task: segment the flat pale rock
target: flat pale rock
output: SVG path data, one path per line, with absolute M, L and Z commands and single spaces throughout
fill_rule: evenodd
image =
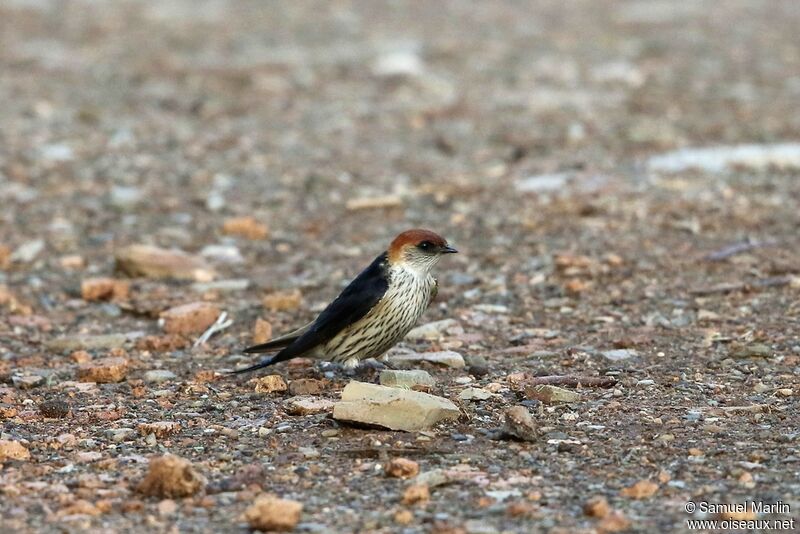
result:
M 665 173 L 680 173 L 692 169 L 710 173 L 722 173 L 729 169 L 740 168 L 759 170 L 773 167 L 783 169 L 800 169 L 800 143 L 776 143 L 772 144 L 753 144 L 723 145 L 708 147 L 689 147 L 653 156 L 647 162 L 648 170 Z
M 492 393 L 483 389 L 479 388 L 470 387 L 466 388 L 459 393 L 459 398 L 463 400 L 468 400 L 477 401 L 486 400 L 492 397 Z
M 127 359 L 120 357 L 109 357 L 87 362 L 79 365 L 78 372 L 78 377 L 80 381 L 85 382 L 108 383 L 114 383 L 122 381 L 128 372 L 129 364 Z
M 215 275 L 214 270 L 200 258 L 176 249 L 166 249 L 154 246 L 142 244 L 134 244 L 120 249 L 115 253 L 116 266 L 118 270 L 132 277 L 142 276 L 148 278 L 190 280 L 200 282 L 208 282 L 214 279 Z
M 455 481 L 452 471 L 439 468 L 435 468 L 421 473 L 415 478 L 414 483 L 415 484 L 423 485 L 431 488 L 448 484 Z
M 166 382 L 177 378 L 175 374 L 168 370 L 160 370 L 151 370 L 144 373 L 143 378 L 145 382 L 154 384 Z
M 568 173 L 554 173 L 552 174 L 545 174 L 530 176 L 515 182 L 516 190 L 521 193 L 526 193 L 531 192 L 538 193 L 560 191 L 567 187 L 570 176 Z
M 449 351 L 426 352 L 425 353 L 411 352 L 396 354 L 390 356 L 390 362 L 400 364 L 412 364 L 422 362 L 427 362 L 442 365 L 453 368 L 464 368 L 466 364 L 462 355 L 454 351 Z
M 115 443 L 121 443 L 132 439 L 135 437 L 136 431 L 131 428 L 122 427 L 120 428 L 110 429 L 106 431 L 106 434 L 111 441 Z
M 262 495 L 255 499 L 253 503 L 245 512 L 245 516 L 251 528 L 255 530 L 264 531 L 293 531 L 300 519 L 303 507 L 302 503 L 296 501 L 285 499 L 281 499 L 271 495 Z
M 30 453 L 27 448 L 17 441 L 9 440 L 0 440 L 0 462 L 7 460 L 28 460 L 30 457 Z
M 286 401 L 285 406 L 286 411 L 291 415 L 312 415 L 331 411 L 335 403 L 331 400 L 318 397 L 308 396 L 297 396 L 291 398 Z
M 435 340 L 442 337 L 451 330 L 460 330 L 459 322 L 454 319 L 444 319 L 419 326 L 409 331 L 405 338 L 411 340 Z
M 385 370 L 380 373 L 380 384 L 385 386 L 398 388 L 411 389 L 415 386 L 431 386 L 435 385 L 435 380 L 427 371 L 421 370 Z
M 45 382 L 45 378 L 43 376 L 35 375 L 25 375 L 21 376 L 12 376 L 12 384 L 18 389 L 24 390 L 31 389 L 37 387 L 41 385 Z
M 426 429 L 443 420 L 456 419 L 461 415 L 456 405 L 447 399 L 424 393 L 397 388 L 352 381 L 343 389 L 341 401 L 335 404 L 333 414 L 335 419 L 360 423 L 377 425 L 394 430 L 415 431 Z
M 768 345 L 761 343 L 752 343 L 744 345 L 734 344 L 730 347 L 730 355 L 735 358 L 752 358 L 756 357 L 767 358 L 772 357 L 773 351 Z
M 529 399 L 535 399 L 548 404 L 557 403 L 565 403 L 578 402 L 582 399 L 579 393 L 552 385 L 536 385 L 525 388 L 525 396 Z
M 77 463 L 90 463 L 98 461 L 102 458 L 102 453 L 95 451 L 83 451 L 75 453 L 74 458 Z
M 199 282 L 192 284 L 192 290 L 198 292 L 203 293 L 211 291 L 226 292 L 244 291 L 250 287 L 251 283 L 249 279 L 229 279 L 225 280 L 221 280 L 208 282 Z
M 45 241 L 41 239 L 28 241 L 22 244 L 11 254 L 10 258 L 11 262 L 29 263 L 33 261 L 45 248 Z
M 216 321 L 220 314 L 220 309 L 214 304 L 207 302 L 194 302 L 171 308 L 161 313 L 160 317 L 164 322 L 164 331 L 169 334 L 190 335 L 202 333 Z
M 608 360 L 615 362 L 637 357 L 638 353 L 634 350 L 630 349 L 618 349 L 612 350 L 604 351 L 600 354 Z
M 400 207 L 402 206 L 402 198 L 396 195 L 388 195 L 384 196 L 352 199 L 348 200 L 346 204 L 346 209 L 350 211 L 354 211 L 374 209 L 380 209 Z
M 228 264 L 239 264 L 245 261 L 238 247 L 229 245 L 213 244 L 205 246 L 200 252 L 200 255 L 204 258 L 217 263 Z
M 117 348 L 124 346 L 127 341 L 133 337 L 131 334 L 102 334 L 100 335 L 85 335 L 63 336 L 46 342 L 46 347 L 51 350 L 60 351 L 93 350 Z

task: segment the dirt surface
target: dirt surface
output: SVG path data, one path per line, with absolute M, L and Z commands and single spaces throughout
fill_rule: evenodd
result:
M 793 141 L 800 138 L 800 4 L 793 1 L 358 2 L 98 1 L 7 0 L 0 3 L 0 408 L 0 532 L 244 532 L 248 507 L 264 493 L 303 504 L 296 532 L 468 532 L 687 531 L 687 503 L 787 502 L 791 511 L 761 518 L 791 519 L 799 510 L 800 277 L 800 157 Z M 457 402 L 464 415 L 425 432 L 407 433 L 343 425 L 328 414 L 288 415 L 287 400 L 297 391 L 336 401 L 350 377 L 303 361 L 276 366 L 290 390 L 267 393 L 248 379 L 214 374 L 252 361 L 241 348 L 305 323 L 400 231 L 418 225 L 440 231 L 462 252 L 439 264 L 440 293 L 423 322 L 452 318 L 458 322 L 430 341 L 411 340 L 400 349 L 457 351 L 468 360 L 463 370 L 420 364 L 438 381 L 429 391 Z M 115 252 L 141 243 L 183 250 L 208 264 L 188 277 L 238 282 L 212 286 L 115 272 Z M 161 497 L 140 490 L 151 457 L 169 452 L 191 462 L 190 496 Z M 580 401 L 551 404 L 532 398 L 524 382 L 534 375 L 611 377 L 615 386 L 576 388 Z M 158 321 L 162 311 L 201 300 L 213 304 L 191 308 L 207 324 L 220 309 L 233 319 L 232 325 L 194 349 L 197 326 L 177 319 L 170 335 Z M 407 490 L 417 480 L 388 477 L 383 466 L 398 456 L 419 463 L 420 476 L 440 469 L 448 483 Z M 500 435 L 507 407 L 525 405 L 538 429 L 532 442 Z M 471 387 L 492 393 L 486 400 L 461 400 L 459 393 Z M 676 149 L 721 146 L 715 153 L 670 153 Z M 356 379 L 376 383 L 377 371 L 367 368 Z M 261 499 L 265 512 L 285 501 Z

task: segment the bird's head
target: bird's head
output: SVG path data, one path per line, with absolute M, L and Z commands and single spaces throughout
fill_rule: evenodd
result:
M 399 234 L 392 242 L 388 250 L 389 261 L 393 265 L 398 265 L 425 274 L 429 273 L 438 262 L 444 254 L 457 253 L 455 249 L 448 245 L 446 240 L 432 231 L 421 229 L 412 229 Z

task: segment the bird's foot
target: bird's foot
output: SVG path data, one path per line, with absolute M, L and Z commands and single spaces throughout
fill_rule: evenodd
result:
M 330 371 L 342 371 L 343 365 L 335 362 L 327 361 L 318 361 L 316 365 L 319 371 L 324 373 Z
M 338 362 L 324 361 L 318 363 L 318 369 L 326 377 L 331 378 L 337 375 L 342 375 L 352 377 L 359 373 L 361 369 L 359 360 L 355 359 L 350 359 L 343 362 Z
M 332 379 L 342 375 L 349 376 L 353 374 L 348 372 L 343 365 L 339 363 L 326 361 L 321 362 L 318 362 L 317 367 L 318 372 L 325 378 Z
M 350 359 L 342 363 L 332 362 L 318 362 L 318 369 L 325 377 L 332 377 L 338 374 L 351 377 L 356 376 L 362 376 L 388 369 L 394 369 L 388 363 L 370 358 L 371 359 L 363 360 Z
M 387 369 L 391 369 L 393 368 L 384 361 L 374 359 L 370 358 L 361 362 L 358 369 L 362 369 L 366 370 L 369 369 L 373 370 L 380 371 Z

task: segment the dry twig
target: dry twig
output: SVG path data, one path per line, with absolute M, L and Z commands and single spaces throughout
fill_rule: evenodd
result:
M 233 319 L 227 319 L 227 312 L 223 311 L 212 325 L 194 342 L 193 347 L 196 347 L 205 343 L 216 333 L 221 331 L 231 326 L 233 323 Z
M 525 385 L 551 385 L 573 387 L 591 387 L 608 388 L 613 387 L 617 383 L 616 379 L 609 377 L 589 377 L 558 375 L 533 377 L 525 381 Z
M 770 239 L 769 240 L 759 241 L 749 239 L 743 242 L 730 245 L 711 253 L 707 254 L 703 259 L 707 261 L 715 262 L 724 260 L 731 257 L 754 249 L 778 245 L 778 241 Z
M 690 294 L 700 296 L 723 293 L 728 293 L 738 291 L 744 291 L 772 287 L 782 287 L 792 283 L 793 276 L 781 276 L 762 279 L 751 282 L 733 283 L 717 284 L 719 285 L 690 290 Z

